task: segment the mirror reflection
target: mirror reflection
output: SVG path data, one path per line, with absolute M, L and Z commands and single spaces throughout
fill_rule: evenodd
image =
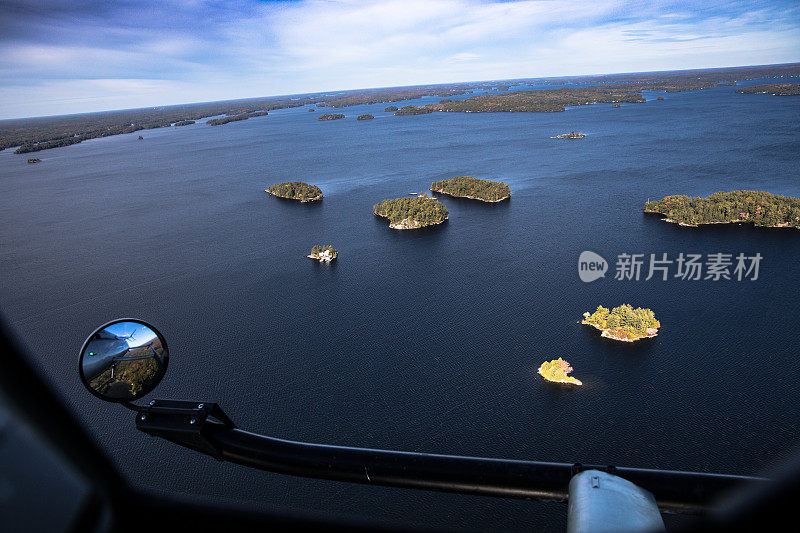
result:
M 129 401 L 148 394 L 160 381 L 165 371 L 168 355 L 167 348 L 160 334 L 150 325 L 130 319 L 109 324 L 96 331 L 87 339 L 81 354 L 80 369 L 83 382 L 92 392 L 104 399 L 111 401 Z

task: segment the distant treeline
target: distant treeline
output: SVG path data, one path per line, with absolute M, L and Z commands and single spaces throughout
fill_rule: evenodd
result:
M 564 111 L 567 106 L 575 106 L 594 103 L 609 103 L 618 102 L 639 103 L 645 101 L 644 97 L 630 86 L 619 85 L 617 86 L 594 86 L 579 88 L 567 88 L 519 91 L 507 93 L 478 95 L 462 100 L 443 100 L 438 104 L 429 104 L 422 107 L 406 106 L 396 111 L 394 115 L 413 115 L 437 111 L 454 112 L 555 112 Z
M 139 109 L 85 114 L 0 121 L 0 149 L 21 146 L 17 153 L 24 153 L 74 144 L 90 139 L 135 132 L 141 130 L 165 127 L 185 121 L 193 121 L 210 116 L 225 115 L 232 116 L 284 108 L 301 106 L 309 103 L 310 97 L 296 100 L 284 97 L 265 98 Z
M 772 194 L 768 192 L 743 190 L 730 192 L 717 192 L 705 198 L 680 195 L 668 196 L 661 200 L 645 203 L 644 212 L 659 213 L 664 215 L 671 221 L 691 225 L 714 223 L 751 222 L 758 226 L 789 226 L 800 227 L 800 199 Z
M 430 113 L 435 110 L 466 111 L 550 111 L 561 110 L 564 105 L 579 105 L 575 98 L 545 96 L 531 99 L 520 95 L 504 100 L 481 99 L 477 96 L 464 100 L 453 100 L 446 97 L 490 89 L 503 90 L 523 84 L 534 85 L 591 84 L 597 86 L 594 90 L 618 91 L 634 99 L 641 90 L 664 90 L 670 92 L 703 88 L 746 79 L 800 75 L 800 63 L 732 68 L 552 78 L 504 80 L 500 82 L 465 83 L 348 91 L 333 95 L 314 94 L 204 103 L 63 116 L 0 121 L 0 150 L 20 145 L 19 154 L 78 143 L 84 140 L 134 132 L 139 130 L 167 127 L 175 123 L 222 115 L 230 117 L 271 110 L 313 104 L 320 106 L 340 107 L 415 99 L 425 96 L 443 97 L 446 101 L 437 105 L 448 107 L 439 109 L 409 106 L 396 114 Z M 609 101 L 610 96 L 604 96 L 600 101 Z M 578 93 L 577 100 L 588 95 Z M 626 84 L 623 90 L 619 84 Z
M 379 103 L 384 103 L 421 98 L 425 96 L 447 96 L 471 93 L 469 89 L 452 86 L 425 86 L 423 87 L 406 87 L 383 89 L 373 89 L 349 92 L 327 98 L 319 107 L 331 107 L 336 108 Z

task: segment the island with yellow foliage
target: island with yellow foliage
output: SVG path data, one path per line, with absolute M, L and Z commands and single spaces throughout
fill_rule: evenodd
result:
M 586 312 L 583 316 L 582 324 L 593 326 L 602 332 L 601 336 L 619 341 L 632 342 L 644 338 L 648 338 L 656 336 L 660 327 L 660 322 L 656 320 L 653 311 L 649 309 L 637 308 L 625 304 L 610 310 L 599 305 L 594 314 Z
M 582 385 L 581 381 L 573 377 L 568 375 L 573 370 L 568 362 L 559 357 L 558 359 L 544 362 L 538 369 L 538 373 L 548 381 L 560 383 L 564 383 L 578 385 Z

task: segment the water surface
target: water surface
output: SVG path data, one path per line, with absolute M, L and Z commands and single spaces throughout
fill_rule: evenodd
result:
M 344 108 L 347 119 L 320 123 L 303 107 L 218 127 L 202 124 L 105 138 L 39 153 L 44 162 L 28 166 L 25 156 L 0 151 L 0 258 L 2 310 L 48 377 L 134 483 L 156 488 L 258 502 L 280 508 L 357 515 L 412 524 L 515 530 L 564 527 L 564 506 L 297 479 L 221 463 L 137 432 L 129 411 L 101 403 L 83 390 L 77 372 L 77 353 L 86 335 L 103 322 L 128 315 L 150 321 L 166 336 L 171 354 L 169 373 L 152 397 L 218 401 L 240 427 L 289 439 L 401 450 L 744 474 L 753 474 L 798 445 L 797 344 L 800 232 L 721 226 L 697 230 L 676 227 L 640 212 L 644 201 L 672 194 L 707 195 L 719 190 L 754 189 L 800 197 L 800 98 L 734 94 L 733 86 L 681 93 L 646 93 L 647 103 L 581 106 L 562 113 L 455 114 L 396 117 L 383 111 L 385 104 Z M 757 281 L 615 281 L 612 276 L 587 285 L 577 278 L 577 257 L 590 249 L 613 261 L 619 253 L 760 253 L 764 258 Z M 512 200 L 496 206 L 445 198 L 451 216 L 447 225 L 416 232 L 396 232 L 370 213 L 374 202 L 430 187 L 430 182 L 458 175 L 505 180 L 513 190 Z M 658 338 L 631 345 L 612 342 L 577 324 L 582 312 L 623 303 L 652 308 L 664 326 Z M 293 179 L 318 184 L 326 194 L 323 202 L 304 206 L 267 196 L 265 186 Z M 584 387 L 574 389 L 542 382 L 535 370 L 544 359 L 569 359 Z M 340 249 L 339 263 L 324 267 L 304 257 L 317 242 Z M 588 135 L 579 141 L 549 139 L 572 129 Z M 356 122 L 355 116 L 369 112 L 376 119 Z

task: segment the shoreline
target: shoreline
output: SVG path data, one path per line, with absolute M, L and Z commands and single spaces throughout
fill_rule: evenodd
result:
M 510 199 L 510 194 L 504 197 L 497 200 L 488 200 L 481 198 L 470 196 L 464 196 L 452 194 L 438 189 L 434 189 L 433 187 L 428 190 L 437 193 L 446 195 L 455 198 L 464 198 L 469 199 L 476 200 L 488 203 L 498 203 L 508 199 Z
M 547 377 L 543 375 L 541 371 L 541 366 L 536 372 L 541 376 L 547 381 L 552 383 L 556 383 L 572 385 L 581 386 L 582 382 L 576 378 L 573 377 L 574 381 L 562 380 L 554 380 Z
M 698 228 L 702 226 L 735 224 L 749 224 L 753 227 L 776 229 L 800 229 L 800 226 L 791 226 L 788 222 L 777 225 L 756 225 L 753 221 L 743 220 L 708 222 L 693 224 L 677 221 L 666 217 L 666 214 L 655 211 L 651 211 L 643 210 L 643 213 L 664 216 L 659 220 L 683 227 Z
M 607 338 L 618 341 L 625 342 L 630 342 L 630 343 L 645 339 L 653 338 L 658 336 L 658 328 L 653 328 L 649 328 L 645 336 L 634 338 L 636 339 L 624 338 L 618 337 L 611 333 L 612 329 L 603 329 L 598 326 L 594 324 L 589 323 L 582 321 L 578 324 L 591 326 L 601 332 L 601 337 Z M 652 329 L 656 331 L 651 334 L 648 332 Z
M 390 220 L 389 227 L 390 229 L 405 230 L 420 229 L 425 227 L 442 224 L 450 218 L 448 217 L 438 222 L 434 222 L 422 224 L 415 220 L 412 221 L 420 225 L 415 226 L 411 227 L 400 227 L 400 225 L 405 223 L 409 218 L 404 219 L 397 223 L 392 223 Z M 389 219 L 389 217 L 374 212 L 375 215 L 379 217 Z
M 329 260 L 324 260 L 317 254 L 308 254 L 306 257 L 310 259 L 315 260 L 322 263 L 323 262 L 330 263 L 337 259 L 335 258 L 337 257 L 333 257 Z
M 303 199 L 295 198 L 287 196 L 283 196 L 265 189 L 265 192 L 268 192 L 269 194 L 279 198 L 281 198 L 289 200 L 293 200 L 297 201 L 301 203 L 305 203 L 322 200 L 324 196 L 321 194 L 316 197 L 307 199 Z

